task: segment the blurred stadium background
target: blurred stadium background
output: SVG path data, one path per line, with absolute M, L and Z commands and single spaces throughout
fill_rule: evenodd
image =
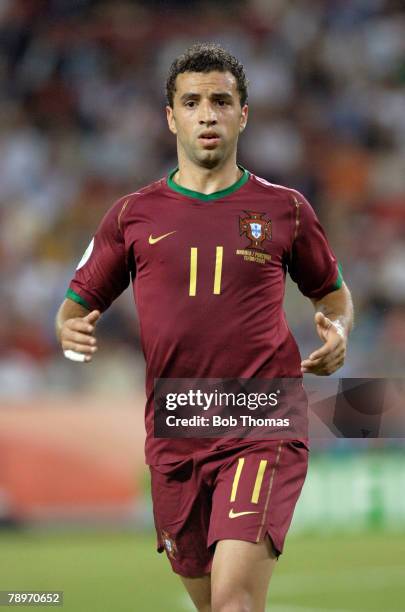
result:
M 82 368 L 63 359 L 54 337 L 54 317 L 76 265 L 103 214 L 116 198 L 164 175 L 175 166 L 175 147 L 163 117 L 165 72 L 174 56 L 195 41 L 219 41 L 243 60 L 250 82 L 250 123 L 240 143 L 240 163 L 266 179 L 298 188 L 310 200 L 325 226 L 355 300 L 357 319 L 343 376 L 403 376 L 405 364 L 405 16 L 404 2 L 393 0 L 273 0 L 193 1 L 1 0 L 0 15 L 0 527 L 0 589 L 64 589 L 66 610 L 178 611 L 191 609 L 165 558 L 155 553 L 147 473 L 143 463 L 143 361 L 130 290 L 115 303 L 99 325 L 100 350 L 93 365 Z M 313 442 L 309 475 L 271 590 L 269 609 L 279 612 L 405 610 L 405 461 L 403 440 L 317 440 Z M 287 292 L 287 315 L 304 354 L 316 345 L 310 304 L 290 285 Z

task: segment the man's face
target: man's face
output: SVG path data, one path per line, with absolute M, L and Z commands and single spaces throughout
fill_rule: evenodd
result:
M 213 168 L 231 156 L 236 151 L 238 136 L 246 125 L 248 113 L 248 105 L 241 107 L 240 100 L 235 77 L 229 72 L 212 71 L 208 73 L 188 72 L 179 74 L 176 79 L 176 89 L 173 102 L 173 108 L 166 106 L 169 128 L 177 137 L 180 154 L 184 154 L 190 161 L 206 168 Z

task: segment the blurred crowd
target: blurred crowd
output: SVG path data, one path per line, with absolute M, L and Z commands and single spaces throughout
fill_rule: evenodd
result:
M 173 58 L 195 41 L 219 41 L 243 62 L 249 79 L 250 121 L 240 143 L 240 163 L 261 177 L 299 189 L 312 203 L 324 225 L 355 299 L 356 321 L 347 364 L 341 374 L 348 376 L 402 376 L 405 370 L 405 10 L 402 2 L 391 0 L 293 0 L 186 1 L 2 0 L 0 12 L 0 395 L 17 395 L 86 387 L 108 389 L 142 387 L 143 369 L 137 322 L 129 291 L 119 299 L 100 324 L 101 347 L 94 366 L 85 372 L 63 360 L 54 337 L 54 317 L 78 262 L 105 211 L 119 197 L 161 177 L 176 165 L 175 142 L 165 125 L 165 74 Z M 317 344 L 313 327 L 308 324 L 312 312 L 294 291 L 288 290 L 288 317 L 303 352 Z

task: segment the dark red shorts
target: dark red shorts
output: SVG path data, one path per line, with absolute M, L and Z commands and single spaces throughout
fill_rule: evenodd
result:
M 235 447 L 196 454 L 190 458 L 174 464 L 151 466 L 153 510 L 158 542 L 157 547 L 159 552 L 166 551 L 174 572 L 187 577 L 195 577 L 210 573 L 216 542 L 223 539 L 231 539 L 260 542 L 269 534 L 277 557 L 282 553 L 285 538 L 306 476 L 308 463 L 308 450 L 302 442 L 288 441 L 276 441 L 256 442 L 250 440 Z

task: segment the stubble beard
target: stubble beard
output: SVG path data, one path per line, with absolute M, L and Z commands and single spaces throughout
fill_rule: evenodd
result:
M 222 157 L 216 156 L 212 156 L 210 157 L 208 156 L 206 157 L 198 160 L 199 165 L 207 169 L 213 169 L 220 165 L 223 160 Z
M 214 149 L 204 149 L 199 146 L 195 147 L 189 144 L 188 146 L 184 144 L 180 143 L 183 155 L 190 161 L 200 167 L 209 170 L 217 168 L 223 165 L 229 155 L 229 151 L 228 147 L 220 146 Z
M 219 147 L 215 148 L 217 149 L 206 150 L 202 149 L 194 150 L 193 155 L 194 161 L 200 166 L 206 169 L 210 170 L 222 165 L 225 160 L 226 156 L 226 151 Z

